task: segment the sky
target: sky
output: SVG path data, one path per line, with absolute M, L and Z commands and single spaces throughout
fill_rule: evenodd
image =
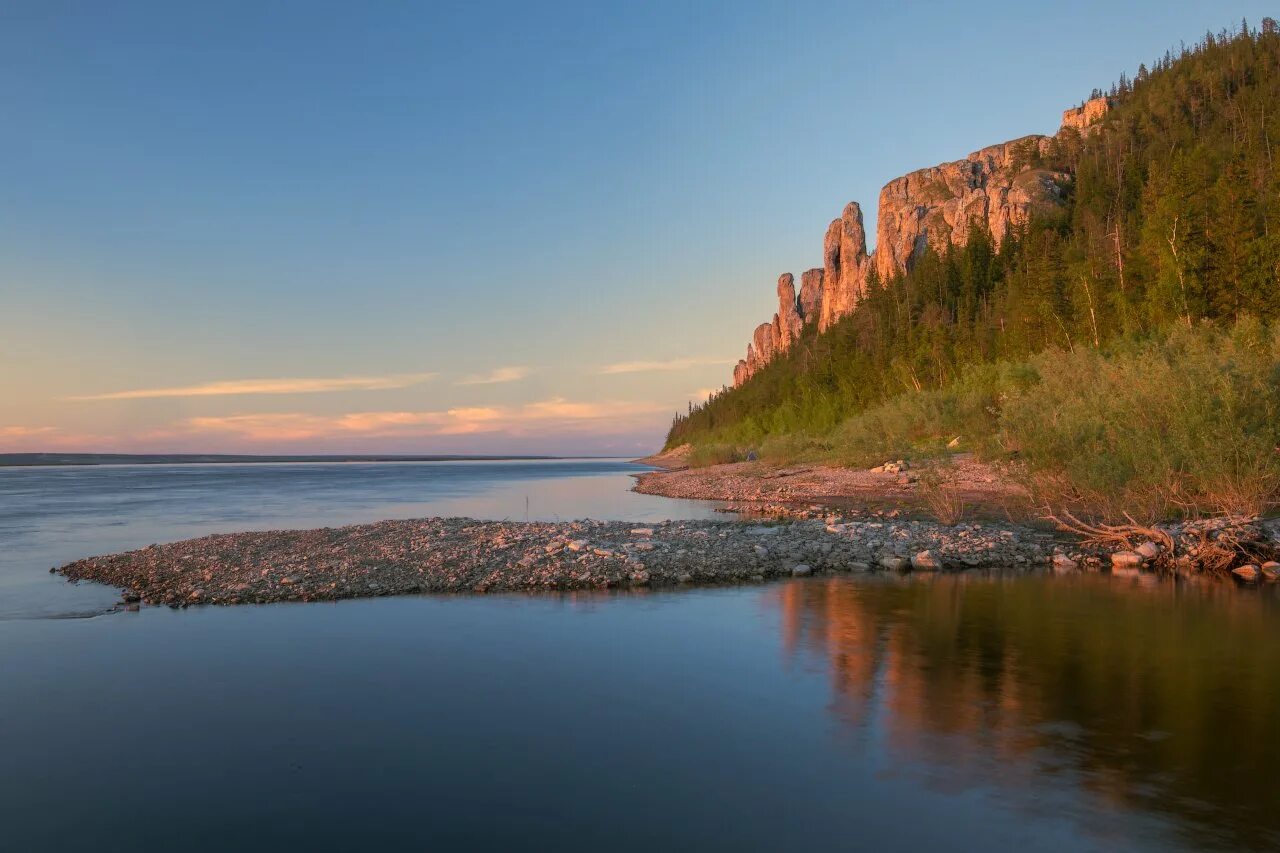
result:
M 0 451 L 637 454 L 658 448 L 673 415 L 727 382 L 754 326 L 772 316 L 777 275 L 820 265 L 824 229 L 850 199 L 862 202 L 872 234 L 878 189 L 893 177 L 1029 133 L 1054 133 L 1063 110 L 1181 42 L 1264 17 L 1267 4 L 1207 2 L 734 2 L 110 3 L 5 0 L 0 22 Z

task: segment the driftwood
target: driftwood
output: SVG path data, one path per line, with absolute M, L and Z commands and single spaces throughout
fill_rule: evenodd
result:
M 1226 575 L 1234 566 L 1247 562 L 1263 561 L 1280 556 L 1276 543 L 1256 536 L 1240 536 L 1237 530 L 1274 519 L 1250 517 L 1206 527 L 1197 527 L 1192 524 L 1182 525 L 1183 553 L 1179 556 L 1176 537 L 1167 530 L 1151 524 L 1140 524 L 1126 512 L 1127 524 L 1113 524 L 1083 521 L 1068 510 L 1054 511 L 1046 507 L 1041 517 L 1052 522 L 1060 529 L 1081 537 L 1083 544 L 1114 550 L 1118 549 L 1133 550 L 1136 541 L 1154 541 L 1163 547 L 1157 564 L 1169 569 L 1181 558 L 1190 558 L 1201 571 Z M 1194 545 L 1188 541 L 1193 535 L 1195 539 Z
M 1117 525 L 1102 523 L 1089 523 L 1081 520 L 1068 510 L 1055 513 L 1046 508 L 1043 518 L 1054 523 L 1061 529 L 1079 536 L 1088 544 L 1113 547 L 1122 546 L 1127 549 L 1134 547 L 1133 541 L 1140 538 L 1157 542 L 1163 546 L 1166 553 L 1173 554 L 1175 550 L 1174 538 L 1166 531 L 1154 526 L 1138 524 L 1129 514 L 1125 513 L 1128 524 Z

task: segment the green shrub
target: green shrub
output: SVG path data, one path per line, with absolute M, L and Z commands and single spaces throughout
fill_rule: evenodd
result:
M 1043 501 L 1073 499 L 1096 515 L 1114 517 L 1128 510 L 1153 518 L 1186 513 L 1219 512 L 1260 513 L 1273 503 L 1280 480 L 1280 461 L 1275 450 L 1280 433 L 1280 340 L 1255 321 L 1243 321 L 1227 332 L 1209 326 L 1171 331 L 1169 335 L 1108 354 L 1090 350 L 1073 352 L 1049 351 L 1034 359 L 1040 381 L 1013 394 L 1002 404 L 999 441 L 1014 451 L 1042 492 L 1062 492 L 1064 484 L 1075 494 L 1039 495 Z
M 696 445 L 691 451 L 687 459 L 688 466 L 692 468 L 705 467 L 742 461 L 746 455 L 735 447 L 727 444 Z

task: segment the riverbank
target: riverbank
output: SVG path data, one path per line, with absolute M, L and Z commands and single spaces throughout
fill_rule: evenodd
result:
M 836 517 L 765 524 L 739 521 L 672 521 L 643 527 L 623 522 L 498 522 L 459 518 L 432 518 L 310 530 L 255 532 L 211 536 L 78 561 L 54 570 L 73 580 L 91 580 L 123 589 L 123 601 L 176 606 L 326 600 L 403 594 L 565 590 L 758 582 L 770 578 L 829 573 L 983 568 L 1024 569 L 1051 563 L 1052 543 L 1045 535 L 1008 525 L 947 525 L 907 520 L 848 520 Z
M 1243 584 L 1280 581 L 1280 519 L 1236 514 L 1195 517 L 1162 524 L 1106 524 L 1084 522 L 1069 513 L 1048 516 L 1033 512 L 1025 489 L 995 467 L 979 461 L 970 454 L 958 454 L 943 462 L 926 462 L 918 466 L 901 459 L 866 470 L 812 464 L 780 466 L 758 461 L 687 468 L 688 446 L 637 461 L 666 469 L 636 475 L 635 492 L 668 497 L 722 501 L 726 510 L 750 516 L 784 519 L 832 518 L 831 514 L 875 520 L 897 519 L 905 512 L 954 524 L 964 519 L 980 521 L 982 530 L 1001 517 L 1023 531 L 1052 527 L 1063 534 L 1050 561 L 1058 572 L 1109 570 L 1119 574 L 1149 571 L 1190 579 L 1230 577 Z
M 958 454 L 945 464 L 921 467 L 895 462 L 868 470 L 809 463 L 780 466 L 760 461 L 733 463 L 693 468 L 683 465 L 687 454 L 678 450 L 637 461 L 664 469 L 637 475 L 635 491 L 662 497 L 725 501 L 743 509 L 781 505 L 814 504 L 843 509 L 862 507 L 911 509 L 928 512 L 931 499 L 941 495 L 961 509 L 982 516 L 1027 516 L 1027 492 L 997 469 L 974 458 L 972 454 Z

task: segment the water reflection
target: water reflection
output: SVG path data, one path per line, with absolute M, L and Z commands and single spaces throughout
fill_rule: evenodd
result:
M 1001 580 L 964 575 L 871 581 L 823 580 L 781 586 L 770 592 L 783 617 L 783 641 L 790 657 L 818 661 L 830 671 L 835 715 L 860 731 L 875 727 L 892 760 L 926 775 L 929 786 L 954 790 L 995 785 L 1023 808 L 1044 808 L 1041 792 L 1069 785 L 1087 792 L 1101 814 L 1138 811 L 1160 818 L 1195 846 L 1266 847 L 1280 843 L 1276 790 L 1280 777 L 1280 744 L 1275 731 L 1280 711 L 1280 609 L 1273 591 L 1242 592 L 1227 585 L 1187 586 L 1098 576 Z M 1092 812 L 1078 816 L 1085 824 L 1099 816 Z

